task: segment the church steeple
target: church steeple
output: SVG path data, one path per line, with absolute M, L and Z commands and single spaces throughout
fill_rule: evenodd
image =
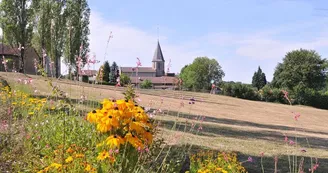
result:
M 156 77 L 160 77 L 165 75 L 165 62 L 162 51 L 158 40 L 157 45 L 157 47 L 156 47 L 152 62 L 153 66 L 152 64 L 153 69 L 157 70 L 156 71 Z
M 165 62 L 162 52 L 161 47 L 159 41 L 157 43 L 157 47 L 154 54 L 152 62 Z

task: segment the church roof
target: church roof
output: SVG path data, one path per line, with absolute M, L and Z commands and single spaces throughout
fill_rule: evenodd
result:
M 167 76 L 163 76 L 161 77 L 140 77 L 140 79 L 139 81 L 139 77 L 130 77 L 131 81 L 131 83 L 137 84 L 135 83 L 141 83 L 145 80 L 149 80 L 154 84 L 171 84 L 171 85 L 176 83 L 178 79 L 179 78 Z
M 154 73 L 157 71 L 151 67 L 138 67 L 138 72 L 149 73 Z M 128 72 L 132 73 L 130 72 L 135 72 L 137 71 L 136 67 L 121 67 L 121 72 L 125 73 L 124 72 L 128 73 Z
M 165 62 L 162 52 L 159 42 L 159 40 L 157 46 L 157 47 L 154 54 L 152 62 Z

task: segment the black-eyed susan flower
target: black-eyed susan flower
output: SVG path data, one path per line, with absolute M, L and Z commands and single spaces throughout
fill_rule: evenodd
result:
M 106 144 L 107 145 L 111 148 L 119 148 L 120 146 L 120 145 L 124 144 L 124 142 L 123 138 L 119 137 L 121 136 L 116 135 L 112 135 L 110 136 L 105 140 Z
M 144 146 L 144 145 L 140 139 L 134 135 L 130 133 L 128 133 L 125 137 L 128 143 L 129 142 L 133 147 L 138 148 L 142 148 L 143 150 Z
M 97 158 L 97 160 L 100 160 L 101 161 L 109 157 L 109 152 L 108 152 L 104 150 L 103 152 L 102 150 L 101 154 L 100 152 Z

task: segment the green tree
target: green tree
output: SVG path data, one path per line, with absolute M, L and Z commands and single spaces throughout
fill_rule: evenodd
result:
M 16 50 L 20 45 L 20 56 L 21 62 L 19 71 L 22 73 L 25 73 L 24 66 L 25 48 L 30 46 L 32 36 L 33 24 L 33 16 L 34 12 L 33 7 L 35 1 L 29 0 L 2 0 L 0 4 L 0 12 L 2 13 L 0 16 L 0 21 L 3 25 L 3 33 L 6 44 L 7 43 Z
M 109 78 L 109 81 L 113 83 L 117 83 L 116 82 L 118 76 L 117 75 L 118 66 L 115 61 L 114 61 L 111 66 Z
M 263 88 L 267 83 L 266 77 L 264 73 L 263 73 L 261 68 L 260 67 L 259 65 L 258 70 L 258 71 L 254 73 L 252 80 L 252 86 L 257 88 L 259 90 Z
M 66 25 L 68 28 L 68 32 L 66 32 L 65 51 L 65 63 L 69 65 L 69 75 L 74 67 L 77 71 L 78 65 L 76 62 L 77 55 L 78 57 L 79 55 L 83 63 L 82 66 L 84 66 L 86 62 L 89 51 L 89 39 L 88 37 L 90 33 L 89 27 L 90 9 L 88 5 L 87 0 L 66 0 L 66 11 L 68 15 Z
M 33 34 L 33 38 L 32 42 L 33 46 L 41 55 L 42 53 L 42 49 L 45 49 L 47 51 L 47 55 L 55 62 L 55 74 L 58 78 L 60 74 L 60 59 L 62 55 L 64 42 L 65 42 L 65 33 L 67 32 L 66 23 L 67 11 L 65 11 L 66 5 L 65 0 L 52 1 L 46 0 L 41 0 L 34 3 L 35 14 L 36 28 Z M 40 62 L 42 65 L 42 56 L 40 56 Z
M 103 74 L 103 81 L 108 82 L 109 82 L 109 77 L 110 71 L 110 69 L 111 71 L 110 66 L 108 61 L 105 61 L 104 65 Z
M 301 49 L 293 51 L 287 53 L 283 60 L 283 62 L 278 64 L 275 70 L 272 85 L 277 88 L 282 88 L 284 87 L 290 89 L 288 90 L 293 90 L 297 85 L 302 84 L 304 88 L 309 88 L 317 90 L 321 90 L 325 85 L 326 80 L 327 76 L 327 70 L 328 68 L 326 59 L 322 59 L 320 55 L 316 51 L 312 50 Z
M 151 89 L 152 87 L 152 82 L 149 80 L 148 79 L 144 80 L 141 84 L 140 87 L 144 89 Z
M 212 79 L 214 83 L 218 83 L 221 81 L 225 74 L 222 69 L 218 62 L 214 59 L 210 59 L 207 57 L 197 57 L 193 62 L 193 63 L 184 67 L 181 71 L 180 76 L 183 81 L 183 87 L 194 90 L 198 91 L 202 89 L 210 89 Z
M 127 85 L 131 83 L 131 81 L 130 77 L 125 74 L 122 73 L 120 76 L 120 82 L 122 86 Z
M 47 0 L 41 0 L 39 1 L 35 1 L 34 5 L 35 17 L 35 27 L 32 38 L 32 44 L 33 46 L 39 54 L 40 55 L 44 54 L 43 53 L 43 49 L 47 51 L 51 52 L 51 39 L 49 39 L 51 36 L 51 30 L 50 32 L 51 26 L 51 18 L 52 20 L 51 13 L 51 4 L 53 3 Z M 43 66 L 43 56 L 40 56 L 39 60 L 38 60 L 41 65 Z
M 96 80 L 97 81 L 99 82 L 103 80 L 103 73 L 104 65 L 101 65 L 97 73 Z

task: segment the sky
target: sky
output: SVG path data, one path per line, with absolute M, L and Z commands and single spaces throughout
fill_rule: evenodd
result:
M 170 72 L 178 73 L 183 66 L 191 63 L 197 56 L 206 56 L 217 60 L 226 74 L 223 80 L 228 81 L 238 81 L 246 83 L 251 83 L 253 75 L 259 65 L 265 73 L 268 81 L 272 80 L 275 67 L 283 58 L 287 52 L 297 49 L 314 49 L 325 59 L 328 55 L 328 1 L 324 0 L 231 0 L 205 0 L 201 1 L 173 0 L 158 1 L 150 0 L 127 0 L 123 1 L 105 0 L 89 0 L 89 5 L 91 9 L 90 24 L 90 53 L 102 62 L 95 66 L 96 70 L 107 59 L 111 64 L 114 60 L 120 66 L 136 66 L 137 56 L 141 61 L 143 66 L 151 66 L 151 62 L 156 46 L 158 38 L 159 39 L 167 66 L 171 59 Z M 106 45 L 111 31 L 114 37 Z M 63 72 L 67 69 L 62 67 Z

